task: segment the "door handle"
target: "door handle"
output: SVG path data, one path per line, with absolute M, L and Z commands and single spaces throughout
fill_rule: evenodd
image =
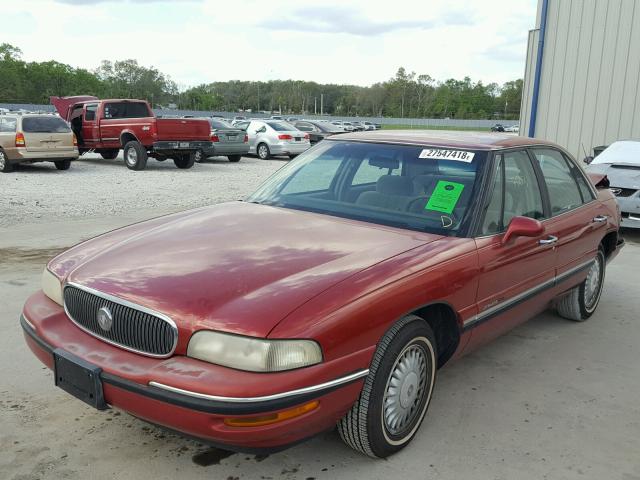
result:
M 548 238 L 539 240 L 539 244 L 542 245 L 547 245 L 555 243 L 558 241 L 558 237 L 552 236 L 554 235 L 549 235 Z
M 607 221 L 608 217 L 609 216 L 603 215 L 598 215 L 592 219 L 592 223 L 602 223 Z

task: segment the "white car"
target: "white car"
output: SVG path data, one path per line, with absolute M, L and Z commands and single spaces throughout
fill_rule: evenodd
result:
M 353 126 L 349 123 L 347 122 L 343 123 L 342 121 L 333 121 L 332 124 L 337 126 L 341 128 L 346 132 L 351 132 L 355 130 Z
M 519 126 L 517 123 L 516 125 L 512 125 L 504 128 L 505 133 L 506 132 L 515 133 L 519 133 Z
M 267 120 L 251 120 L 243 122 L 236 122 L 234 126 L 244 129 L 248 135 L 249 143 L 249 154 L 255 154 L 261 159 L 266 160 L 275 155 L 286 155 L 293 158 L 310 148 L 310 143 L 309 134 L 302 132 L 287 122 L 279 120 L 265 119 Z
M 376 126 L 371 122 L 367 121 L 362 121 L 364 122 L 361 122 L 365 128 L 365 130 L 376 130 Z

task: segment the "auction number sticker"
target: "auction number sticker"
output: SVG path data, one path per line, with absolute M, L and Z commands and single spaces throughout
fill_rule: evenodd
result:
M 420 159 L 435 159 L 452 160 L 465 162 L 470 163 L 473 159 L 475 154 L 473 152 L 458 150 L 445 149 L 427 148 L 428 149 L 423 149 L 419 156 Z

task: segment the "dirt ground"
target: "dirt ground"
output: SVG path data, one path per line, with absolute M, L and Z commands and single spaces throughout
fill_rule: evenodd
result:
M 35 218 L 31 196 L 21 205 L 12 205 L 11 215 L 0 222 L 0 330 L 0 479 L 223 479 L 426 479 L 640 479 L 640 349 L 640 299 L 638 283 L 640 268 L 640 235 L 628 232 L 626 249 L 608 267 L 606 285 L 598 311 L 588 322 L 580 324 L 560 319 L 551 312 L 539 316 L 491 344 L 441 369 L 429 413 L 415 440 L 408 448 L 386 460 L 370 460 L 343 446 L 335 430 L 281 453 L 264 456 L 228 453 L 164 431 L 116 410 L 97 412 L 53 386 L 52 374 L 26 348 L 17 319 L 27 295 L 39 288 L 42 267 L 56 252 L 92 235 L 169 211 L 194 206 L 202 201 L 200 182 L 206 181 L 217 202 L 248 193 L 258 181 L 283 164 L 279 160 L 264 165 L 253 159 L 240 163 L 249 172 L 242 175 L 220 161 L 200 166 L 204 174 L 181 179 L 180 189 L 164 189 L 164 210 L 126 193 L 122 193 L 135 208 L 111 209 L 120 202 L 110 201 L 100 208 L 101 197 L 92 200 L 89 188 L 83 189 L 83 196 L 67 194 L 46 198 L 46 215 Z M 158 176 L 129 172 L 121 164 L 116 177 L 127 183 L 131 174 L 140 187 L 156 194 Z M 84 213 L 66 215 L 64 207 L 70 203 L 91 203 Z M 47 182 L 41 168 L 20 170 L 20 174 L 43 176 L 29 182 Z M 11 182 L 26 182 L 19 177 L 0 178 L 0 191 L 4 193 Z M 92 162 L 88 165 L 98 172 L 116 167 Z M 236 186 L 243 175 L 254 180 Z

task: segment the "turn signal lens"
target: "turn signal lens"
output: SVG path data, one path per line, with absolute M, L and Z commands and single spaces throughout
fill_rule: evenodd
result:
M 78 146 L 78 142 L 77 138 L 75 134 L 73 134 L 73 146 L 77 147 Z
M 24 134 L 21 132 L 17 132 L 15 138 L 15 146 L 18 147 L 24 147 L 26 146 Z
M 212 133 L 211 138 L 210 136 L 212 142 L 219 142 L 220 140 L 218 136 L 219 135 L 213 134 Z
M 247 134 L 245 134 L 244 139 L 244 143 L 248 143 L 249 139 Z
M 290 135 L 286 134 L 277 135 L 280 140 L 292 140 L 293 137 Z
M 257 427 L 276 423 L 297 417 L 314 410 L 319 406 L 319 401 L 316 400 L 291 409 L 285 410 L 278 413 L 260 416 L 251 417 L 229 418 L 224 419 L 224 423 L 228 426 L 237 427 Z
M 305 134 L 304 137 L 307 141 L 310 137 L 309 134 Z

